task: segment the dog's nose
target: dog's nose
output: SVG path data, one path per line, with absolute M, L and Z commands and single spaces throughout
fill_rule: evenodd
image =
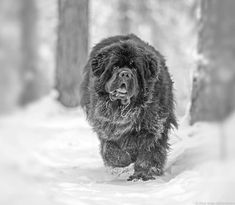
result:
M 121 71 L 119 74 L 119 78 L 120 77 L 124 79 L 130 79 L 131 77 L 132 76 L 130 71 L 124 70 L 125 71 Z

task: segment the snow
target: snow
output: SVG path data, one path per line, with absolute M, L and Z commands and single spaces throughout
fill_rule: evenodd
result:
M 178 131 L 173 131 L 170 137 L 171 148 L 164 176 L 159 177 L 155 180 L 145 182 L 141 181 L 131 182 L 126 181 L 127 177 L 133 172 L 133 164 L 124 169 L 106 169 L 99 154 L 99 143 L 97 137 L 86 121 L 83 112 L 79 109 L 67 110 L 57 103 L 52 95 L 24 109 L 0 118 L 0 204 L 9 205 L 26 205 L 30 204 L 49 205 L 66 204 L 70 205 L 97 204 L 149 204 L 187 204 L 225 202 L 235 203 L 234 190 L 235 186 L 234 141 L 233 137 L 235 114 L 222 123 L 199 123 L 192 127 L 182 125 Z M 225 150 L 221 152 L 222 136 L 226 139 Z M 226 161 L 221 159 L 226 156 Z

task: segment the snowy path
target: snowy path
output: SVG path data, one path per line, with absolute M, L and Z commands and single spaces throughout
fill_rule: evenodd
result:
M 209 174 L 208 169 L 212 169 L 215 177 L 217 177 L 220 170 L 217 162 L 210 160 L 219 157 L 218 149 L 210 149 L 210 156 L 199 155 L 204 149 L 202 145 L 206 143 L 209 139 L 199 135 L 191 128 L 182 132 L 178 131 L 179 138 L 174 133 L 171 138 L 172 149 L 170 153 L 165 175 L 154 181 L 142 182 L 127 182 L 126 179 L 132 170 L 131 166 L 126 170 L 112 170 L 113 174 L 104 168 L 99 152 L 99 144 L 95 135 L 85 120 L 81 111 L 66 111 L 48 97 L 40 102 L 23 111 L 4 117 L 0 118 L 0 162 L 1 166 L 0 173 L 0 204 L 9 205 L 21 204 L 24 205 L 32 204 L 37 205 L 69 204 L 73 205 L 88 204 L 149 204 L 193 204 L 202 200 L 201 189 Z M 218 130 L 215 125 L 211 131 L 214 135 L 213 143 L 213 147 L 218 146 Z M 209 193 L 205 192 L 205 199 L 212 201 Z M 196 137 L 187 137 L 194 134 Z M 125 172 L 119 176 L 120 171 Z M 219 180 L 226 181 L 219 178 Z

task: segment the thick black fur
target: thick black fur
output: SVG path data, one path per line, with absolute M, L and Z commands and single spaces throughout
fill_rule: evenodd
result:
M 103 40 L 94 47 L 91 53 L 88 61 L 84 69 L 84 78 L 81 87 L 81 104 L 87 115 L 88 120 L 97 134 L 101 143 L 101 154 L 106 166 L 117 167 L 124 167 L 134 162 L 135 173 L 128 180 L 139 179 L 145 180 L 154 179 L 154 176 L 163 175 L 163 170 L 167 155 L 168 143 L 168 132 L 173 126 L 177 128 L 177 123 L 174 111 L 173 84 L 164 60 L 163 56 L 151 46 L 143 41 L 135 35 L 132 34 L 128 35 L 111 37 Z M 124 106 L 120 100 L 111 101 L 105 86 L 112 76 L 115 69 L 124 68 L 128 68 L 134 72 L 135 69 L 135 76 L 138 80 L 137 95 L 130 98 L 130 104 Z

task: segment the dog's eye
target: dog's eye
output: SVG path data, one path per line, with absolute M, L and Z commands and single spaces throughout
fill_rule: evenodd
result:
M 113 69 L 113 71 L 115 71 L 119 69 L 118 65 L 117 67 L 116 65 Z
M 130 60 L 129 65 L 132 66 L 133 66 L 134 62 L 133 60 Z
M 137 72 L 137 68 L 136 67 L 132 67 L 131 69 L 133 72 Z

